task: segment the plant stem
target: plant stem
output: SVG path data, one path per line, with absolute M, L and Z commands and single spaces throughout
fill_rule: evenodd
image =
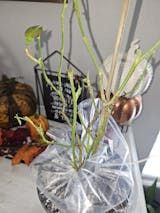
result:
M 143 72 L 140 76 L 131 90 L 132 91 L 130 91 L 124 95 L 127 97 L 130 96 L 128 97 L 132 97 L 136 91 L 137 91 L 140 86 L 141 82 L 143 81 L 146 76 L 148 71 L 147 66 L 148 65 L 146 61 L 146 65 L 145 68 Z
M 15 117 L 18 121 L 22 120 L 29 123 L 35 128 L 37 132 L 40 136 L 42 139 L 44 143 L 49 144 L 53 144 L 56 142 L 54 140 L 50 141 L 46 139 L 44 135 L 44 131 L 42 127 L 40 126 L 36 126 L 32 120 L 28 117 L 27 116 L 21 117 L 17 115 Z
M 39 59 L 38 61 L 37 61 L 40 67 L 40 68 L 42 71 L 43 76 L 46 82 L 50 87 L 53 91 L 55 91 L 57 94 L 61 99 L 63 107 L 62 108 L 62 114 L 64 118 L 65 119 L 69 126 L 71 126 L 71 124 L 69 120 L 69 119 L 65 113 L 65 106 L 66 104 L 65 99 L 63 94 L 61 78 L 61 69 L 63 57 L 63 54 L 61 54 L 60 66 L 59 65 L 58 78 L 59 87 L 58 89 L 54 86 L 52 82 L 48 77 L 46 73 L 45 65 L 42 59 L 42 55 L 41 44 L 40 37 L 37 38 L 38 43 Z M 64 42 L 62 42 L 62 49 L 64 49 Z M 62 16 L 63 17 L 64 17 L 63 13 Z M 62 21 L 63 22 L 64 22 L 63 18 Z M 63 9 L 62 12 L 64 13 Z M 64 37 L 64 36 L 65 35 L 61 36 Z M 64 25 L 63 23 L 62 25 Z M 64 38 L 63 39 L 64 41 Z
M 81 14 L 80 1 L 78 0 L 73 0 L 75 12 L 77 19 L 77 20 L 79 27 L 82 37 L 84 44 L 93 63 L 95 65 L 99 80 L 98 84 L 99 86 L 100 91 L 102 100 L 105 101 L 105 99 L 103 87 L 103 76 L 104 74 L 102 70 L 98 64 L 96 58 L 96 57 L 92 49 L 88 39 L 85 34 L 85 33 L 82 21 Z
M 38 46 L 38 50 L 39 58 L 42 58 L 42 52 L 41 43 L 41 39 L 39 35 L 37 38 Z
M 31 60 L 37 64 L 39 64 L 40 68 L 42 71 L 43 76 L 46 82 L 50 87 L 53 91 L 55 91 L 59 96 L 60 94 L 56 88 L 53 84 L 52 82 L 48 77 L 45 70 L 45 66 L 43 61 L 41 57 L 38 59 L 37 59 L 34 57 L 33 56 L 30 52 L 28 48 L 26 48 L 25 51 L 27 55 Z M 38 39 L 38 48 L 40 48 L 39 51 L 40 54 L 41 52 L 40 39 Z
M 95 154 L 95 152 L 96 152 L 99 145 L 105 133 L 107 126 L 108 121 L 110 114 L 109 109 L 108 111 L 108 107 L 102 107 L 102 111 L 100 115 L 99 122 L 99 126 L 94 140 L 90 149 L 88 153 L 87 158 L 89 158 L 91 154 Z
M 145 60 L 149 60 L 154 53 L 155 55 L 155 53 L 160 47 L 160 40 L 158 40 L 145 54 L 139 55 L 136 56 L 134 61 L 125 78 L 115 94 L 112 98 L 107 104 L 108 107 L 113 105 L 117 99 L 121 94 L 124 90 L 129 80 L 133 74 L 139 64 L 145 59 Z
M 58 68 L 58 78 L 59 88 L 61 95 L 62 105 L 63 103 L 62 112 L 64 115 L 65 111 L 66 103 L 63 93 L 63 91 L 61 78 L 62 70 L 62 66 L 64 54 L 64 21 L 65 13 L 67 6 L 66 0 L 64 0 L 63 9 L 62 7 L 61 16 L 61 43 L 60 54 L 61 52 L 60 60 Z
M 49 144 L 47 145 L 52 144 L 54 144 L 68 148 L 71 146 L 63 144 L 62 143 L 58 143 L 58 142 L 53 140 L 49 140 L 45 137 L 43 128 L 40 126 L 35 125 L 33 121 L 28 117 L 27 116 L 21 117 L 17 115 L 15 117 L 18 121 L 21 126 L 21 121 L 23 121 L 27 122 L 36 129 L 37 133 L 39 134 L 42 139 L 44 144 Z
M 72 139 L 71 144 L 72 148 L 73 164 L 75 169 L 79 169 L 78 168 L 76 160 L 75 146 L 76 142 L 76 130 L 77 116 L 77 112 L 78 108 L 77 103 L 78 98 L 76 94 L 74 82 L 73 75 L 73 71 L 69 71 L 68 73 L 68 77 L 70 82 L 72 95 L 73 99 L 73 115 L 72 130 Z
M 78 114 L 81 124 L 84 128 L 86 132 L 84 136 L 83 135 L 82 143 L 84 143 L 84 139 L 85 139 L 87 135 L 93 140 L 92 131 L 91 126 L 92 128 L 92 124 L 95 122 L 90 122 L 92 123 L 88 126 L 90 127 L 86 127 L 86 126 L 82 118 L 82 116 L 79 111 Z
M 120 21 L 117 37 L 115 46 L 113 55 L 112 59 L 111 68 L 109 75 L 108 83 L 107 85 L 106 94 L 107 100 L 110 100 L 111 87 L 112 85 L 114 75 L 117 62 L 119 51 L 122 41 L 122 37 L 124 32 L 126 20 L 127 18 L 129 4 L 129 0 L 123 0 L 123 4 L 121 16 Z
M 39 63 L 38 59 L 37 59 L 34 57 L 33 56 L 27 47 L 26 49 L 25 47 L 25 52 L 29 59 L 33 61 L 34 63 L 38 64 Z
M 93 88 L 90 81 L 89 75 L 88 73 L 86 80 L 87 87 L 89 91 L 90 97 L 92 100 L 92 102 L 95 108 L 96 113 L 98 113 L 98 107 L 97 109 L 95 101 L 95 97 L 94 93 Z
M 99 82 L 98 83 L 101 96 L 102 102 L 106 102 L 104 93 L 103 82 L 103 76 L 104 74 L 100 68 L 96 60 L 96 58 L 93 52 L 89 42 L 85 34 L 81 18 L 80 8 L 80 4 L 79 0 L 73 0 L 75 9 L 75 13 L 77 18 L 77 20 L 81 33 L 83 41 L 90 56 L 94 65 L 95 65 L 99 80 Z M 92 155 L 96 150 L 104 134 L 106 127 L 107 122 L 109 117 L 108 113 L 108 109 L 107 108 L 107 112 L 105 112 L 106 108 L 105 106 L 105 110 L 103 109 L 102 108 L 103 112 L 100 120 L 100 123 L 97 131 L 97 135 L 94 140 L 89 152 L 87 154 L 88 158 L 92 152 Z
M 62 67 L 64 52 L 64 21 L 65 13 L 67 6 L 66 0 L 64 0 L 63 9 L 62 7 L 61 16 L 61 45 L 60 54 L 61 52 L 60 60 L 58 68 L 58 84 L 59 88 L 58 89 L 54 86 L 52 82 L 48 77 L 46 74 L 45 67 L 44 63 L 42 59 L 42 51 L 40 39 L 40 35 L 37 39 L 38 39 L 38 43 L 39 59 L 38 63 L 40 67 L 42 70 L 43 76 L 45 79 L 45 80 L 50 87 L 54 91 L 58 94 L 61 99 L 62 103 L 62 114 L 64 118 L 70 127 L 71 125 L 69 119 L 65 113 L 66 102 L 63 93 L 62 83 L 61 79 Z

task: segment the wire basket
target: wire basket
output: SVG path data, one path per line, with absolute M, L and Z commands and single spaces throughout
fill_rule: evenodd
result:
M 46 117 L 50 120 L 61 122 L 65 122 L 65 120 L 61 112 L 62 110 L 62 102 L 60 98 L 47 84 L 43 76 L 40 68 L 38 64 L 34 67 L 35 76 L 36 88 L 37 99 L 38 109 L 39 115 L 41 112 L 41 100 L 42 98 L 42 103 L 45 107 Z M 63 57 L 63 62 L 61 78 L 62 83 L 63 93 L 66 103 L 65 114 L 69 117 L 67 118 L 72 119 L 73 115 L 73 109 L 72 94 L 70 84 L 67 73 L 68 69 L 74 69 L 75 73 L 74 80 L 75 88 L 77 89 L 79 84 L 82 88 L 82 92 L 78 100 L 78 103 L 87 98 L 88 97 L 88 93 L 87 89 L 84 85 L 83 80 L 86 77 L 80 69 L 76 66 L 68 59 L 64 56 Z M 43 61 L 45 65 L 46 69 L 46 73 L 49 78 L 52 82 L 57 89 L 58 87 L 58 82 L 57 69 L 60 57 L 61 57 L 61 53 L 60 52 L 56 50 L 44 59 Z

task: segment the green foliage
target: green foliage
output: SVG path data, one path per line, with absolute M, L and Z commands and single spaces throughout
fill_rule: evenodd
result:
M 160 207 L 158 207 L 157 209 L 156 207 L 155 213 L 160 213 Z
M 40 37 L 41 33 L 42 33 L 43 29 L 40 25 L 36 25 L 36 26 L 29 27 L 25 32 L 25 41 L 26 45 L 29 45 L 33 43 L 36 38 Z
M 149 187 L 148 188 L 145 195 L 146 199 L 146 201 L 148 204 L 152 204 L 155 197 L 156 191 L 156 187 L 158 179 L 156 178 L 152 185 Z
M 156 194 L 156 188 L 158 180 L 158 178 L 156 178 L 152 185 L 148 187 L 145 193 L 146 204 L 148 213 L 160 213 L 160 207 L 157 208 L 156 206 L 155 208 L 154 201 Z
M 154 208 L 150 205 L 148 203 L 147 208 L 148 212 L 151 213 L 156 213 Z

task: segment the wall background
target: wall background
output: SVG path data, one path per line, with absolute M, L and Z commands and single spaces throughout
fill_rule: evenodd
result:
M 18 2 L 0 1 L 0 74 L 5 73 L 11 76 L 24 76 L 24 81 L 34 86 L 33 64 L 26 58 L 24 51 L 24 32 L 27 27 L 38 24 L 43 25 L 44 29 L 48 30 L 52 37 L 49 40 L 49 52 L 60 48 L 60 22 L 59 17 L 62 4 L 26 2 Z M 139 38 L 141 41 L 141 46 L 143 50 L 147 50 L 160 36 L 160 28 L 158 24 L 160 17 L 159 12 L 160 4 L 160 0 L 139 0 L 135 1 L 131 0 L 130 8 L 127 26 L 124 38 L 122 49 L 126 49 L 129 43 L 132 38 Z M 112 53 L 114 45 L 117 29 L 119 22 L 120 12 L 122 1 L 112 0 L 89 0 L 90 16 L 90 21 L 94 37 L 102 59 L 104 59 Z M 139 119 L 133 124 L 134 128 L 139 157 L 142 158 L 148 155 L 160 126 L 160 97 L 159 93 L 160 89 L 160 71 L 159 64 L 156 64 L 154 82 L 147 94 L 144 95 L 144 107 L 143 112 Z M 89 71 L 93 82 L 95 78 L 95 70 L 87 54 L 81 39 L 75 20 L 73 20 L 72 29 L 73 29 L 72 42 L 72 49 L 71 60 L 80 68 L 85 72 Z M 68 55 L 70 38 L 69 35 L 69 20 L 71 16 L 71 6 L 69 4 L 66 16 L 66 21 L 65 26 L 66 34 L 65 43 L 66 47 L 65 51 L 65 55 Z M 155 63 L 157 63 L 160 56 L 159 52 L 155 58 Z M 46 55 L 46 46 L 44 49 L 44 55 Z M 88 34 L 87 25 L 86 27 L 86 31 Z

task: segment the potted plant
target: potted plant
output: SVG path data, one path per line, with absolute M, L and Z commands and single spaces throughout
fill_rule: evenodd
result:
M 16 116 L 19 121 L 24 120 L 30 123 L 35 127 L 42 138 L 43 143 L 50 144 L 46 150 L 34 161 L 34 165 L 37 169 L 37 185 L 39 192 L 40 199 L 46 202 L 45 206 L 48 212 L 75 212 L 79 213 L 90 212 L 126 212 L 129 202 L 132 197 L 133 185 L 134 182 L 129 162 L 129 152 L 127 144 L 117 125 L 111 116 L 112 109 L 118 98 L 122 95 L 127 84 L 136 71 L 141 63 L 148 61 L 160 46 L 160 41 L 156 42 L 146 53 L 142 53 L 139 48 L 134 55 L 134 59 L 128 70 L 126 75 L 118 88 L 111 97 L 111 89 L 119 51 L 127 15 L 129 0 L 124 0 L 121 18 L 115 47 L 112 60 L 106 92 L 104 94 L 103 81 L 104 76 L 103 69 L 98 64 L 95 56 L 88 39 L 85 34 L 81 17 L 81 6 L 79 0 L 73 0 L 73 5 L 82 37 L 87 50 L 96 68 L 99 84 L 100 98 L 95 98 L 92 86 L 88 75 L 84 80 L 85 85 L 90 93 L 90 98 L 82 102 L 78 105 L 78 100 L 82 89 L 80 85 L 76 89 L 74 83 L 74 70 L 68 70 L 68 78 L 70 83 L 73 105 L 73 118 L 71 121 L 65 113 L 66 103 L 63 94 L 63 90 L 61 78 L 64 49 L 64 18 L 67 7 L 66 0 L 64 0 L 64 3 L 61 15 L 61 35 L 62 41 L 60 62 L 58 69 L 58 80 L 59 84 L 57 88 L 48 77 L 45 71 L 45 65 L 43 61 L 41 46 L 41 34 L 44 29 L 40 26 L 34 26 L 27 29 L 25 33 L 26 43 L 26 54 L 30 59 L 40 66 L 42 74 L 50 88 L 58 94 L 61 99 L 62 105 L 61 112 L 69 128 L 56 129 L 56 133 L 53 140 L 49 140 L 45 136 L 41 126 L 36 126 L 29 118 Z M 39 57 L 35 59 L 29 48 L 36 38 L 38 45 Z M 146 70 L 147 62 L 137 81 L 139 82 L 143 81 L 146 71 Z M 81 122 L 76 122 L 78 117 Z

